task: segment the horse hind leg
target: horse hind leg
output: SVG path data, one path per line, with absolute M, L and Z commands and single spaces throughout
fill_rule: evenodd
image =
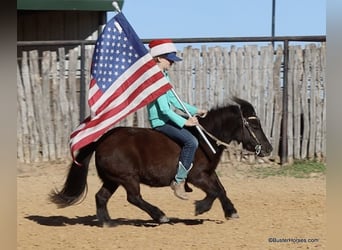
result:
M 153 220 L 161 224 L 169 222 L 169 218 L 167 217 L 166 217 L 165 213 L 161 211 L 158 207 L 154 206 L 143 199 L 140 193 L 140 189 L 139 184 L 138 182 L 132 182 L 132 179 L 129 183 L 123 184 L 124 188 L 126 189 L 127 195 L 127 201 L 141 209 L 150 215 Z
M 119 185 L 113 182 L 104 182 L 104 183 L 100 189 L 96 194 L 95 196 L 96 204 L 96 214 L 99 221 L 103 226 L 111 226 L 111 220 L 110 216 L 108 212 L 107 205 L 108 201 L 113 194 L 117 189 Z

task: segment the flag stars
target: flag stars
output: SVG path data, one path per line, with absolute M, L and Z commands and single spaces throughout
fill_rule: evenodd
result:
M 110 24 L 112 25 L 107 25 L 104 31 L 100 36 L 95 46 L 92 64 L 92 77 L 95 77 L 98 85 L 101 90 L 105 91 L 115 82 L 117 78 L 125 72 L 133 64 L 140 58 L 140 53 L 147 53 L 143 51 L 139 52 L 134 49 L 132 44 L 129 39 L 125 36 L 125 32 L 121 32 L 116 28 L 114 22 Z

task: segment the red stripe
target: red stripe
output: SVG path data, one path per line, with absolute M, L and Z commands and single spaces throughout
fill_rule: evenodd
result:
M 87 125 L 81 130 L 84 130 L 88 128 L 93 127 L 101 123 L 105 120 L 113 116 L 118 113 L 126 107 L 129 106 L 132 101 L 142 90 L 141 89 L 138 91 L 134 91 L 131 95 L 127 97 L 125 101 L 118 105 L 114 107 L 100 116 L 94 119 L 87 122 Z M 148 96 L 143 100 L 149 100 L 149 103 L 150 102 L 157 98 L 160 95 L 164 93 L 159 90 L 163 88 L 158 88 L 160 89 L 155 90 Z M 165 92 L 172 87 L 171 86 L 171 85 L 167 84 Z M 150 85 L 156 81 L 154 80 L 150 80 L 150 79 L 146 82 L 150 82 Z M 161 74 L 163 78 L 164 76 L 160 71 L 155 75 L 157 75 Z M 145 101 L 147 105 L 148 102 L 146 101 Z
M 122 95 L 125 91 L 127 89 L 142 75 L 148 70 L 156 65 L 154 61 L 155 60 L 151 60 L 146 63 L 143 64 L 137 71 L 130 75 L 130 77 L 120 85 L 120 87 L 107 99 L 106 100 L 95 112 L 97 114 L 101 112 L 111 103 L 117 98 Z
M 102 89 L 98 89 L 92 96 L 88 97 L 88 103 L 89 107 L 92 107 L 102 95 L 103 94 L 101 90 Z M 96 83 L 96 79 L 95 78 L 91 79 L 89 90 L 90 89 L 92 88 L 95 87 Z
M 74 155 L 74 152 L 78 150 L 88 144 L 96 140 L 100 137 L 117 123 L 119 122 L 128 115 L 149 103 L 157 98 L 162 94 L 164 93 L 172 87 L 170 84 L 166 84 L 161 87 L 153 92 L 143 100 L 142 101 L 141 103 L 136 106 L 130 111 L 129 112 L 124 114 L 111 124 L 100 130 L 90 134 L 86 137 L 82 138 L 84 139 L 79 140 L 71 146 L 72 155 Z M 98 119 L 89 121 L 86 125 L 82 130 L 97 126 L 97 125 L 110 118 L 117 113 L 116 109 L 112 110 L 111 110 L 103 115 L 99 118 Z M 73 139 L 80 131 L 79 132 L 75 134 L 71 134 L 74 135 L 71 139 Z
M 90 89 L 96 84 L 96 80 L 93 78 L 92 78 L 89 85 L 89 89 Z

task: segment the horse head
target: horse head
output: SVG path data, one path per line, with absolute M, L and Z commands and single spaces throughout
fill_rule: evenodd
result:
M 219 107 L 209 111 L 207 117 L 201 120 L 201 125 L 208 131 L 210 131 L 218 143 L 218 140 L 227 144 L 234 140 L 243 145 L 243 148 L 249 151 L 254 152 L 261 157 L 268 156 L 273 149 L 272 146 L 265 135 L 258 117 L 257 116 L 253 106 L 249 102 L 233 96 L 232 100 L 236 103 L 223 107 Z
M 237 97 L 233 97 L 233 101 L 239 105 L 240 109 L 240 113 L 242 125 L 242 131 L 240 139 L 242 143 L 244 148 L 249 151 L 255 151 L 256 155 L 261 157 L 268 156 L 272 152 L 273 148 L 271 144 L 267 138 L 263 130 L 259 119 L 257 115 L 253 106 L 248 102 Z

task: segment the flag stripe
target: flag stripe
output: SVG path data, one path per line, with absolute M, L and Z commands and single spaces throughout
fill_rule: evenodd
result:
M 70 145 L 71 153 L 74 159 L 74 153 L 91 142 L 97 141 L 103 134 L 107 132 L 128 115 L 142 107 L 153 101 L 172 87 L 159 68 L 146 48 L 141 42 L 139 38 L 122 13 L 119 13 L 108 22 L 96 43 L 93 56 L 91 68 L 91 80 L 89 84 L 88 103 L 90 110 L 90 116 L 85 119 L 70 135 Z
M 161 83 L 154 83 L 160 88 L 156 89 L 154 85 L 155 91 L 151 93 L 151 89 L 146 89 L 137 96 L 135 102 L 137 103 L 135 107 L 131 108 L 128 106 L 117 113 L 117 109 L 108 111 L 106 114 L 102 115 L 100 119 L 93 119 L 86 124 L 82 126 L 82 128 L 71 140 L 71 145 L 72 151 L 79 150 L 82 146 L 97 140 L 100 136 L 111 129 L 115 123 L 119 122 L 129 114 L 146 105 L 146 96 L 152 97 L 154 99 L 161 95 L 163 93 L 170 89 L 170 85 L 165 85 L 162 81 L 165 79 L 161 79 Z M 121 107 L 118 107 L 119 110 Z
M 154 67 L 147 71 L 137 79 L 136 80 L 130 87 L 126 89 L 122 89 L 122 91 L 118 97 L 114 100 L 109 99 L 112 100 L 105 104 L 108 106 L 103 106 L 98 109 L 99 115 L 103 112 L 105 112 L 110 109 L 122 103 L 123 102 L 129 103 L 131 94 L 134 91 L 138 88 L 141 88 L 141 85 L 145 86 L 143 87 L 147 87 L 152 84 L 153 84 L 153 82 L 166 77 L 160 72 L 159 68 Z
M 151 61 L 146 64 L 144 64 L 128 77 L 127 78 L 125 77 L 118 79 L 118 83 L 119 87 L 114 90 L 114 92 L 110 89 L 109 88 L 106 92 L 106 96 L 108 92 L 109 93 L 108 97 L 105 98 L 101 103 L 96 110 L 96 114 L 100 114 L 107 106 L 109 108 L 117 102 L 121 102 L 121 99 L 123 99 L 126 91 L 128 92 L 132 91 L 138 86 L 144 82 L 147 77 L 151 77 L 148 75 L 154 75 L 156 71 L 157 72 L 163 77 L 163 76 L 158 67 L 152 67 L 157 65 L 152 61 Z M 122 82 L 120 81 L 123 80 Z
M 126 103 L 122 103 L 121 105 L 109 110 L 109 111 L 101 115 L 101 117 L 95 118 L 88 121 L 83 131 L 86 135 L 86 129 L 90 127 L 90 128 L 102 123 L 105 124 L 108 120 L 109 122 L 111 117 L 115 117 L 121 113 L 126 111 L 132 106 L 125 106 Z M 162 88 L 165 83 L 165 79 L 163 78 L 149 87 L 145 89 L 131 101 L 133 105 L 138 106 L 144 99 L 148 98 L 155 99 L 158 95 L 162 94 L 160 88 Z M 162 89 L 164 92 L 171 88 L 169 87 L 171 86 L 166 85 L 166 89 Z M 153 101 L 151 100 L 147 100 L 146 102 L 149 101 Z

